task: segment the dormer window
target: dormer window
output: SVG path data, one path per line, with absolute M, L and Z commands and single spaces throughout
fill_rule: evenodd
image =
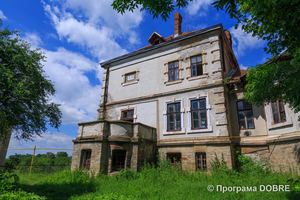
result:
M 161 43 L 166 41 L 165 40 L 160 34 L 159 34 L 155 31 L 154 31 L 150 37 L 149 36 L 148 42 L 153 45 L 156 45 Z

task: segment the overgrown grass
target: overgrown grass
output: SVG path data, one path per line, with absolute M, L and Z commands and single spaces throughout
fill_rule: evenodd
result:
M 300 184 L 298 175 L 291 172 L 279 173 L 272 172 L 265 167 L 263 163 L 254 162 L 243 155 L 238 158 L 239 162 L 237 170 L 228 169 L 222 160 L 215 160 L 210 164 L 214 165 L 214 170 L 211 174 L 204 172 L 197 172 L 193 173 L 178 169 L 172 167 L 168 161 L 163 161 L 159 163 L 157 167 L 146 165 L 143 167 L 140 173 L 136 173 L 131 170 L 125 170 L 114 176 L 100 175 L 96 177 L 87 174 L 79 170 L 72 172 L 68 170 L 45 176 L 39 176 L 33 173 L 31 176 L 20 174 L 20 180 L 16 187 L 24 192 L 36 194 L 45 199 L 107 199 L 112 200 L 117 199 L 185 199 L 210 199 L 208 200 L 221 199 L 293 199 L 298 200 L 300 196 Z M 258 192 L 225 192 L 217 191 L 209 192 L 207 189 L 208 185 L 213 185 L 217 190 L 217 185 L 228 186 L 239 186 L 252 187 L 257 186 Z M 290 185 L 290 192 L 259 192 L 260 185 Z M 30 197 L 26 199 L 35 199 Z

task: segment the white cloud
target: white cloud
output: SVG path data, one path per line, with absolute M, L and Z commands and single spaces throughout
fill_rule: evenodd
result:
M 24 39 L 23 37 L 22 39 L 26 40 L 24 41 L 29 41 L 33 47 L 38 47 L 42 45 L 43 43 L 40 37 L 35 33 L 25 33 Z
M 1 10 L 0 11 L 0 19 L 4 20 L 8 18 L 5 16 Z
M 51 134 L 48 132 L 42 134 L 42 137 L 36 137 L 33 142 L 30 141 L 26 142 L 23 140 L 19 140 L 15 139 L 12 135 L 8 149 L 16 149 L 33 148 L 36 144 L 36 148 L 58 148 L 69 149 L 73 149 L 73 144 L 72 139 L 73 139 L 78 136 L 76 134 L 73 138 L 63 133 L 59 132 L 55 132 Z M 33 154 L 33 149 L 31 150 L 8 150 L 7 153 L 7 158 L 11 155 L 18 154 Z M 60 151 L 66 151 L 70 157 L 72 153 L 72 150 L 41 150 L 37 149 L 35 155 L 36 155 L 40 153 L 41 154 L 48 152 L 56 153 Z
M 60 108 L 63 114 L 62 119 L 62 124 L 76 124 L 80 122 L 93 121 L 97 119 L 97 111 L 100 100 L 102 89 L 103 70 L 98 63 L 87 58 L 81 54 L 69 51 L 63 48 L 58 48 L 57 51 L 51 51 L 44 49 L 40 50 L 45 53 L 47 62 L 43 63 L 44 67 L 45 73 L 54 84 L 56 91 L 56 95 L 51 100 L 56 103 L 61 104 Z M 35 41 L 41 41 L 40 37 L 36 34 L 32 33 L 26 33 L 25 35 L 28 42 L 32 43 L 33 48 L 40 47 L 35 44 L 42 44 Z M 99 82 L 92 84 L 89 79 L 84 73 L 90 73 L 95 75 Z
M 186 9 L 189 13 L 191 15 L 196 15 L 197 13 L 197 16 L 204 16 L 208 13 L 206 12 L 213 1 L 214 0 L 196 0 L 194 1 L 189 2 L 188 7 L 187 5 Z
M 99 24 L 104 25 L 111 28 L 118 29 L 114 31 L 121 32 L 126 32 L 131 31 L 130 29 L 137 27 L 143 19 L 143 13 L 139 12 L 139 9 L 135 9 L 134 12 L 127 12 L 122 15 L 113 9 L 111 5 L 112 1 L 87 0 L 84 1 L 79 0 L 66 0 L 63 6 L 64 9 L 69 8 L 73 10 L 73 12 L 82 13 L 86 17 L 87 17 L 89 22 L 95 24 Z
M 242 64 L 239 65 L 240 69 L 247 70 L 248 67 L 247 67 Z
M 53 5 L 49 5 L 42 1 L 44 5 L 44 9 L 46 13 L 51 20 L 61 40 L 65 39 L 69 42 L 79 45 L 88 50 L 91 55 L 98 58 L 100 62 L 123 54 L 128 53 L 126 49 L 122 48 L 116 41 L 117 38 L 127 39 L 130 44 L 134 45 L 140 43 L 138 35 L 133 29 L 137 27 L 142 20 L 142 13 L 137 10 L 133 13 L 127 12 L 123 15 L 112 9 L 111 2 L 107 1 L 87 0 L 89 1 L 70 0 L 60 1 L 53 2 Z
M 263 47 L 265 45 L 265 41 L 261 40 L 260 41 L 257 37 L 253 37 L 251 33 L 249 34 L 245 33 L 241 28 L 241 24 L 236 30 L 235 27 L 231 27 L 229 30 L 232 36 L 233 44 L 233 48 L 234 52 L 237 57 L 243 56 L 246 50 L 249 50 Z

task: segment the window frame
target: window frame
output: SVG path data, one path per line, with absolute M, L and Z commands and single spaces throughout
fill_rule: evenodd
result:
M 286 111 L 285 110 L 283 102 L 279 99 L 277 99 L 276 102 L 272 103 L 271 102 L 272 111 L 273 123 L 276 124 L 283 123 L 287 121 Z M 275 114 L 273 109 L 273 105 L 276 104 L 277 108 L 277 113 L 279 120 L 279 122 L 275 122 L 274 114 Z M 282 120 L 281 113 L 282 113 L 284 112 L 285 118 L 286 119 Z M 282 112 L 282 106 L 283 108 L 284 111 Z
M 134 109 L 129 109 L 127 110 L 122 110 L 121 113 L 121 120 L 125 121 L 129 121 L 133 123 L 134 121 Z M 127 118 L 123 118 L 123 113 L 127 113 L 126 116 L 127 114 Z M 132 118 L 129 118 L 130 114 L 131 110 L 132 112 Z
M 171 82 L 179 80 L 179 61 L 177 60 L 175 61 L 169 62 L 168 65 L 168 81 Z M 171 75 L 171 71 L 173 71 L 173 80 L 169 80 L 171 79 L 170 73 Z M 176 68 L 177 70 L 177 74 L 178 72 L 177 77 L 178 77 L 176 80 Z M 174 65 L 173 66 L 170 70 L 170 64 Z M 177 62 L 177 68 L 176 66 L 175 62 L 176 64 Z
M 251 104 L 248 102 L 250 104 L 251 106 L 251 109 L 245 109 L 244 103 L 243 104 L 243 110 L 239 110 L 238 105 L 239 102 L 247 102 L 247 101 L 245 100 L 240 100 L 236 102 L 237 114 L 237 118 L 239 126 L 239 130 L 242 130 L 255 129 L 255 126 L 253 114 L 253 108 L 252 104 Z M 244 113 L 245 117 L 244 119 L 245 121 L 246 128 L 241 129 L 240 121 L 239 116 L 239 112 L 242 111 L 248 111 L 251 110 L 252 121 L 253 123 L 253 128 L 248 128 L 247 119 L 246 115 Z
M 122 80 L 121 85 L 124 86 L 125 86 L 138 83 L 139 79 L 139 69 L 135 69 L 133 70 L 127 71 L 122 74 Z M 133 74 L 134 74 L 134 79 L 129 81 L 127 81 L 127 77 Z
M 183 107 L 183 99 L 177 99 L 173 98 L 172 100 L 166 101 L 164 103 L 164 109 L 163 113 L 164 119 L 164 124 L 163 135 L 171 135 L 180 134 L 184 134 L 186 133 L 186 129 L 184 127 L 184 121 L 183 114 L 185 110 Z M 168 128 L 168 118 L 167 114 L 168 104 L 172 104 L 173 103 L 180 103 L 180 110 L 181 126 L 181 130 L 179 131 L 169 131 Z
M 188 116 L 188 121 L 187 132 L 188 134 L 203 133 L 213 132 L 213 128 L 211 124 L 211 116 L 210 118 L 211 107 L 209 103 L 209 97 L 207 93 L 200 93 L 193 97 L 187 98 L 188 104 L 187 111 L 186 109 Z M 194 100 L 198 100 L 199 99 L 205 99 L 206 101 L 206 110 L 207 122 L 207 126 L 204 130 L 204 128 L 200 129 L 193 129 L 192 126 L 192 113 L 191 106 L 192 106 L 191 102 Z
M 182 156 L 181 152 L 169 152 L 171 153 L 167 153 L 167 160 L 170 160 L 170 162 L 173 167 L 177 167 L 181 168 L 182 164 Z M 176 158 L 176 160 L 174 159 L 172 158 Z
M 208 74 L 207 67 L 208 63 L 206 62 L 206 58 L 207 52 L 203 51 L 198 51 L 200 52 L 197 52 L 190 54 L 185 58 L 187 61 L 188 66 L 186 68 L 188 71 L 188 76 L 186 78 L 190 81 L 200 79 L 207 78 L 209 73 Z M 195 56 L 199 56 L 200 54 L 202 58 L 202 75 L 192 76 L 192 71 L 191 58 Z
M 191 121 L 192 121 L 191 125 L 191 129 L 194 130 L 203 129 L 207 129 L 208 125 L 207 120 L 208 122 L 206 103 L 206 99 L 204 98 L 201 98 L 197 99 L 190 100 L 191 102 L 191 108 L 190 106 L 191 114 Z M 205 110 L 206 112 L 206 127 L 202 128 L 201 129 L 199 125 L 199 128 L 194 128 L 194 124 L 193 121 L 194 123 L 193 115 L 193 111 L 197 111 L 200 112 L 201 110 Z M 198 104 L 200 104 L 200 100 L 205 100 L 205 108 L 201 108 L 195 109 L 192 108 L 192 102 L 194 101 L 198 101 Z M 201 122 L 201 116 L 198 120 L 200 126 Z M 200 115 L 199 113 L 198 116 Z
M 195 152 L 195 157 L 196 171 L 207 171 L 207 157 L 205 152 L 197 152 L 196 154 Z M 199 161 L 198 163 L 199 159 L 201 163 L 199 167 Z
M 124 116 L 122 115 L 124 111 L 125 112 L 128 111 L 133 110 L 133 116 L 132 120 L 133 118 L 133 123 L 135 123 L 137 118 L 137 106 L 128 106 L 120 108 L 119 115 L 119 120 L 127 121 L 129 120 L 124 120 L 122 117 Z
M 181 107 L 180 104 L 180 102 L 174 102 L 176 103 L 171 103 L 167 104 L 167 130 L 168 132 L 175 131 L 181 131 L 181 126 L 180 126 L 180 130 L 176 130 L 176 125 L 177 127 L 176 122 L 177 122 L 176 119 L 176 115 L 179 114 L 180 114 L 180 110 L 179 108 L 179 111 L 169 112 L 168 110 L 170 109 L 168 109 L 170 105 L 174 105 L 174 108 L 173 106 L 174 111 L 176 107 L 175 105 L 178 104 L 179 104 L 179 107 Z M 169 126 L 170 122 L 169 124 L 169 116 L 172 115 L 173 115 L 174 119 L 174 130 L 171 130 Z M 180 116 L 180 123 L 181 125 L 181 119 L 182 121 L 181 114 Z
M 82 169 L 87 170 L 89 171 L 91 167 L 92 150 L 90 149 L 82 149 L 81 152 L 81 159 L 80 168 L 84 168 Z M 88 157 L 89 161 L 88 168 L 86 163 L 87 159 L 87 155 L 89 158 Z
M 166 86 L 174 84 L 180 83 L 185 79 L 182 76 L 182 70 L 183 72 L 182 63 L 183 58 L 181 57 L 177 57 L 179 58 L 176 58 L 168 60 L 164 63 L 165 69 L 164 76 L 165 74 L 165 79 L 164 83 Z M 169 74 L 170 73 L 169 70 L 169 63 L 176 63 L 174 62 L 178 62 L 178 79 L 176 80 L 170 81 Z M 174 71 L 174 78 L 175 76 L 175 69 Z
M 191 56 L 190 59 L 191 73 L 191 77 L 195 77 L 199 76 L 204 75 L 203 72 L 204 71 L 203 68 L 203 61 L 202 56 L 203 58 L 202 54 L 197 54 L 199 55 Z M 198 69 L 197 65 L 198 63 L 202 63 L 201 64 L 202 73 L 200 74 L 198 74 Z M 195 65 L 196 75 L 193 76 L 193 64 Z M 192 59 L 195 57 L 196 58 L 196 62 L 194 63 L 192 63 Z M 201 62 L 198 62 L 198 57 L 201 56 Z

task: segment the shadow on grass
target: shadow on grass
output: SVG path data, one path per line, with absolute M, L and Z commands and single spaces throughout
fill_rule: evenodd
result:
M 71 197 L 72 196 L 79 196 L 85 193 L 89 193 L 97 191 L 96 190 L 96 183 L 92 182 L 88 183 L 62 183 L 58 184 L 48 183 L 38 184 L 32 185 L 22 184 L 18 184 L 18 187 L 27 192 L 32 193 L 32 192 L 40 196 L 44 196 L 48 199 L 67 199 Z

